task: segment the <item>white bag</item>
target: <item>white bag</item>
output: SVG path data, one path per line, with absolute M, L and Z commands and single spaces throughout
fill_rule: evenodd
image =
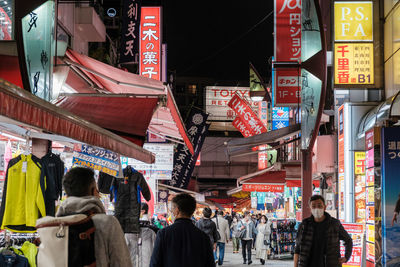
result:
M 38 250 L 37 263 L 37 267 L 68 267 L 68 246 L 69 226 L 82 223 L 82 221 L 86 221 L 90 217 L 83 214 L 78 214 L 64 217 L 52 217 L 48 216 L 38 219 L 36 223 L 36 227 L 38 232 L 41 243 Z

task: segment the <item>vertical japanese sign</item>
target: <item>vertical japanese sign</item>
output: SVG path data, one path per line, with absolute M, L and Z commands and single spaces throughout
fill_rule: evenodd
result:
M 365 224 L 366 220 L 366 178 L 365 174 L 366 170 L 365 157 L 366 152 L 354 152 L 354 170 L 355 178 L 354 176 L 355 198 L 355 223 L 361 223 Z
M 172 174 L 172 179 L 166 183 L 172 186 L 182 188 L 187 188 L 191 178 L 192 173 L 194 169 L 196 161 L 208 132 L 209 124 L 206 123 L 208 115 L 201 111 L 193 109 L 187 121 L 186 126 L 190 139 L 194 147 L 194 155 L 191 155 L 186 145 L 182 144 L 178 145 L 174 154 L 174 166 Z
M 162 39 L 161 30 L 161 7 L 141 7 L 141 14 L 140 41 L 140 75 L 157 80 L 161 80 L 161 43 Z
M 248 137 L 253 136 L 250 128 L 244 123 L 240 117 L 236 116 L 232 123 L 233 126 L 240 132 L 241 132 L 244 137 Z
M 121 63 L 135 62 L 135 57 L 139 51 L 139 34 L 140 24 L 141 0 L 124 0 L 123 4 L 122 19 L 122 26 L 121 43 L 119 61 Z
M 360 224 L 346 224 L 342 224 L 344 228 L 352 238 L 353 242 L 353 248 L 351 257 L 348 262 L 345 263 L 341 266 L 346 267 L 354 266 L 361 267 L 362 265 L 363 248 L 364 230 L 364 225 Z M 340 247 L 342 257 L 343 255 L 344 257 L 345 248 L 342 244 Z
M 367 150 L 366 155 L 366 198 L 365 202 L 366 210 L 366 225 L 367 229 L 366 234 L 366 253 L 367 267 L 375 266 L 375 191 L 374 186 L 375 182 L 374 165 L 374 128 L 365 133 L 365 149 Z
M 48 1 L 22 18 L 22 31 L 25 54 L 25 57 L 31 90 L 33 94 L 45 100 L 50 101 L 52 97 L 51 86 L 52 86 L 53 60 L 55 53 L 54 25 L 55 7 L 54 1 Z
M 252 135 L 257 135 L 267 131 L 267 130 L 263 124 L 254 112 L 249 105 L 246 100 L 243 99 L 236 93 L 229 102 L 228 106 L 234 110 L 237 115 L 246 125 L 251 131 Z
M 335 84 L 374 84 L 374 62 L 373 43 L 335 43 Z
M 339 219 L 343 222 L 345 217 L 344 210 L 344 179 L 345 175 L 344 164 L 344 106 L 342 105 L 338 110 L 338 170 L 338 177 L 338 192 L 339 196 L 338 197 Z
M 334 81 L 336 85 L 363 85 L 374 84 L 374 63 L 373 30 L 373 5 L 372 1 L 336 1 L 334 5 L 335 31 L 335 42 L 334 55 L 335 77 Z
M 275 39 L 275 53 L 274 57 L 276 62 L 288 62 L 292 61 L 296 62 L 300 62 L 301 58 L 301 13 L 302 5 L 301 0 L 275 0 L 274 11 Z M 299 80 L 300 74 L 300 70 L 284 70 L 276 70 L 276 86 L 274 102 L 275 106 L 281 106 L 298 105 L 300 102 L 300 85 Z
M 400 183 L 399 175 L 400 171 L 400 127 L 383 127 L 381 133 L 382 170 L 382 228 L 383 250 L 383 266 L 396 266 L 400 259 L 400 252 L 399 248 L 400 240 Z

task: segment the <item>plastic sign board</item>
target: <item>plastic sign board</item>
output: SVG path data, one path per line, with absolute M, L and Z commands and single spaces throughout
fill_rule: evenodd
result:
M 284 192 L 284 184 L 243 184 L 242 187 L 242 191 L 247 192 L 280 192 L 280 193 Z
M 123 0 L 122 16 L 121 39 L 120 43 L 121 43 L 120 49 L 119 62 L 122 63 L 135 62 L 135 58 L 139 51 L 139 36 L 141 4 L 141 0 Z M 117 14 L 116 9 L 110 7 L 107 11 L 108 16 L 113 17 Z
M 161 43 L 162 39 L 161 30 L 161 7 L 142 7 L 141 10 L 140 45 L 140 75 L 157 80 L 161 80 Z
M 274 106 L 298 106 L 301 101 L 301 90 L 300 86 L 301 82 L 301 75 L 300 70 L 295 69 L 291 70 L 281 69 L 277 69 L 275 72 L 275 86 L 274 95 Z
M 335 41 L 373 41 L 373 22 L 372 1 L 354 2 L 335 2 L 334 6 L 335 20 Z
M 353 249 L 351 257 L 348 262 L 342 265 L 343 267 L 356 266 L 362 267 L 363 248 L 364 226 L 365 225 L 359 224 L 353 224 L 347 223 L 342 225 L 344 228 L 352 238 L 353 242 Z M 344 257 L 345 248 L 342 244 L 340 247 L 342 257 L 343 255 Z
M 301 59 L 301 13 L 302 5 L 301 0 L 275 0 L 274 10 L 275 40 L 275 60 L 279 62 L 280 61 L 288 62 L 289 61 L 294 61 L 299 62 Z
M 228 105 L 237 115 L 246 125 L 251 131 L 252 135 L 257 135 L 266 132 L 267 130 L 266 128 L 258 117 L 248 104 L 246 100 L 243 99 L 236 93 L 229 102 Z
M 208 118 L 209 121 L 233 121 L 235 117 L 233 110 L 228 107 L 228 103 L 235 94 L 237 93 L 250 104 L 252 108 L 257 108 L 258 112 L 258 102 L 251 101 L 250 96 L 250 87 L 235 87 L 213 86 L 206 86 L 206 112 L 210 114 Z
M 335 85 L 348 85 L 355 84 L 359 85 L 368 84 L 374 84 L 374 60 L 373 43 L 335 43 L 334 63 L 335 67 Z

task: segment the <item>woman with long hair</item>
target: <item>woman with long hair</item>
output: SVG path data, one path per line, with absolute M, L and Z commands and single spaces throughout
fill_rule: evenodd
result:
M 258 231 L 256 239 L 255 248 L 256 246 L 256 258 L 261 260 L 260 261 L 263 266 L 264 265 L 268 255 L 267 251 L 268 251 L 270 241 L 271 225 L 268 221 L 268 218 L 264 215 L 262 215 L 260 221 L 260 222 L 257 227 L 257 231 Z

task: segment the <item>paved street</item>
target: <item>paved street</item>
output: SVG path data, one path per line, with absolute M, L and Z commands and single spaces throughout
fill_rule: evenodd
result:
M 232 251 L 232 243 L 230 242 L 226 247 L 225 251 L 225 255 L 224 264 L 221 266 L 230 267 L 234 267 L 245 266 L 243 263 L 241 251 L 241 249 L 239 254 L 233 254 Z M 292 267 L 293 265 L 293 261 L 291 260 L 268 260 L 264 266 L 266 266 L 271 267 L 269 266 L 278 267 Z M 253 250 L 253 253 L 252 258 L 253 262 L 250 266 L 262 266 L 259 260 L 255 259 L 255 250 Z

